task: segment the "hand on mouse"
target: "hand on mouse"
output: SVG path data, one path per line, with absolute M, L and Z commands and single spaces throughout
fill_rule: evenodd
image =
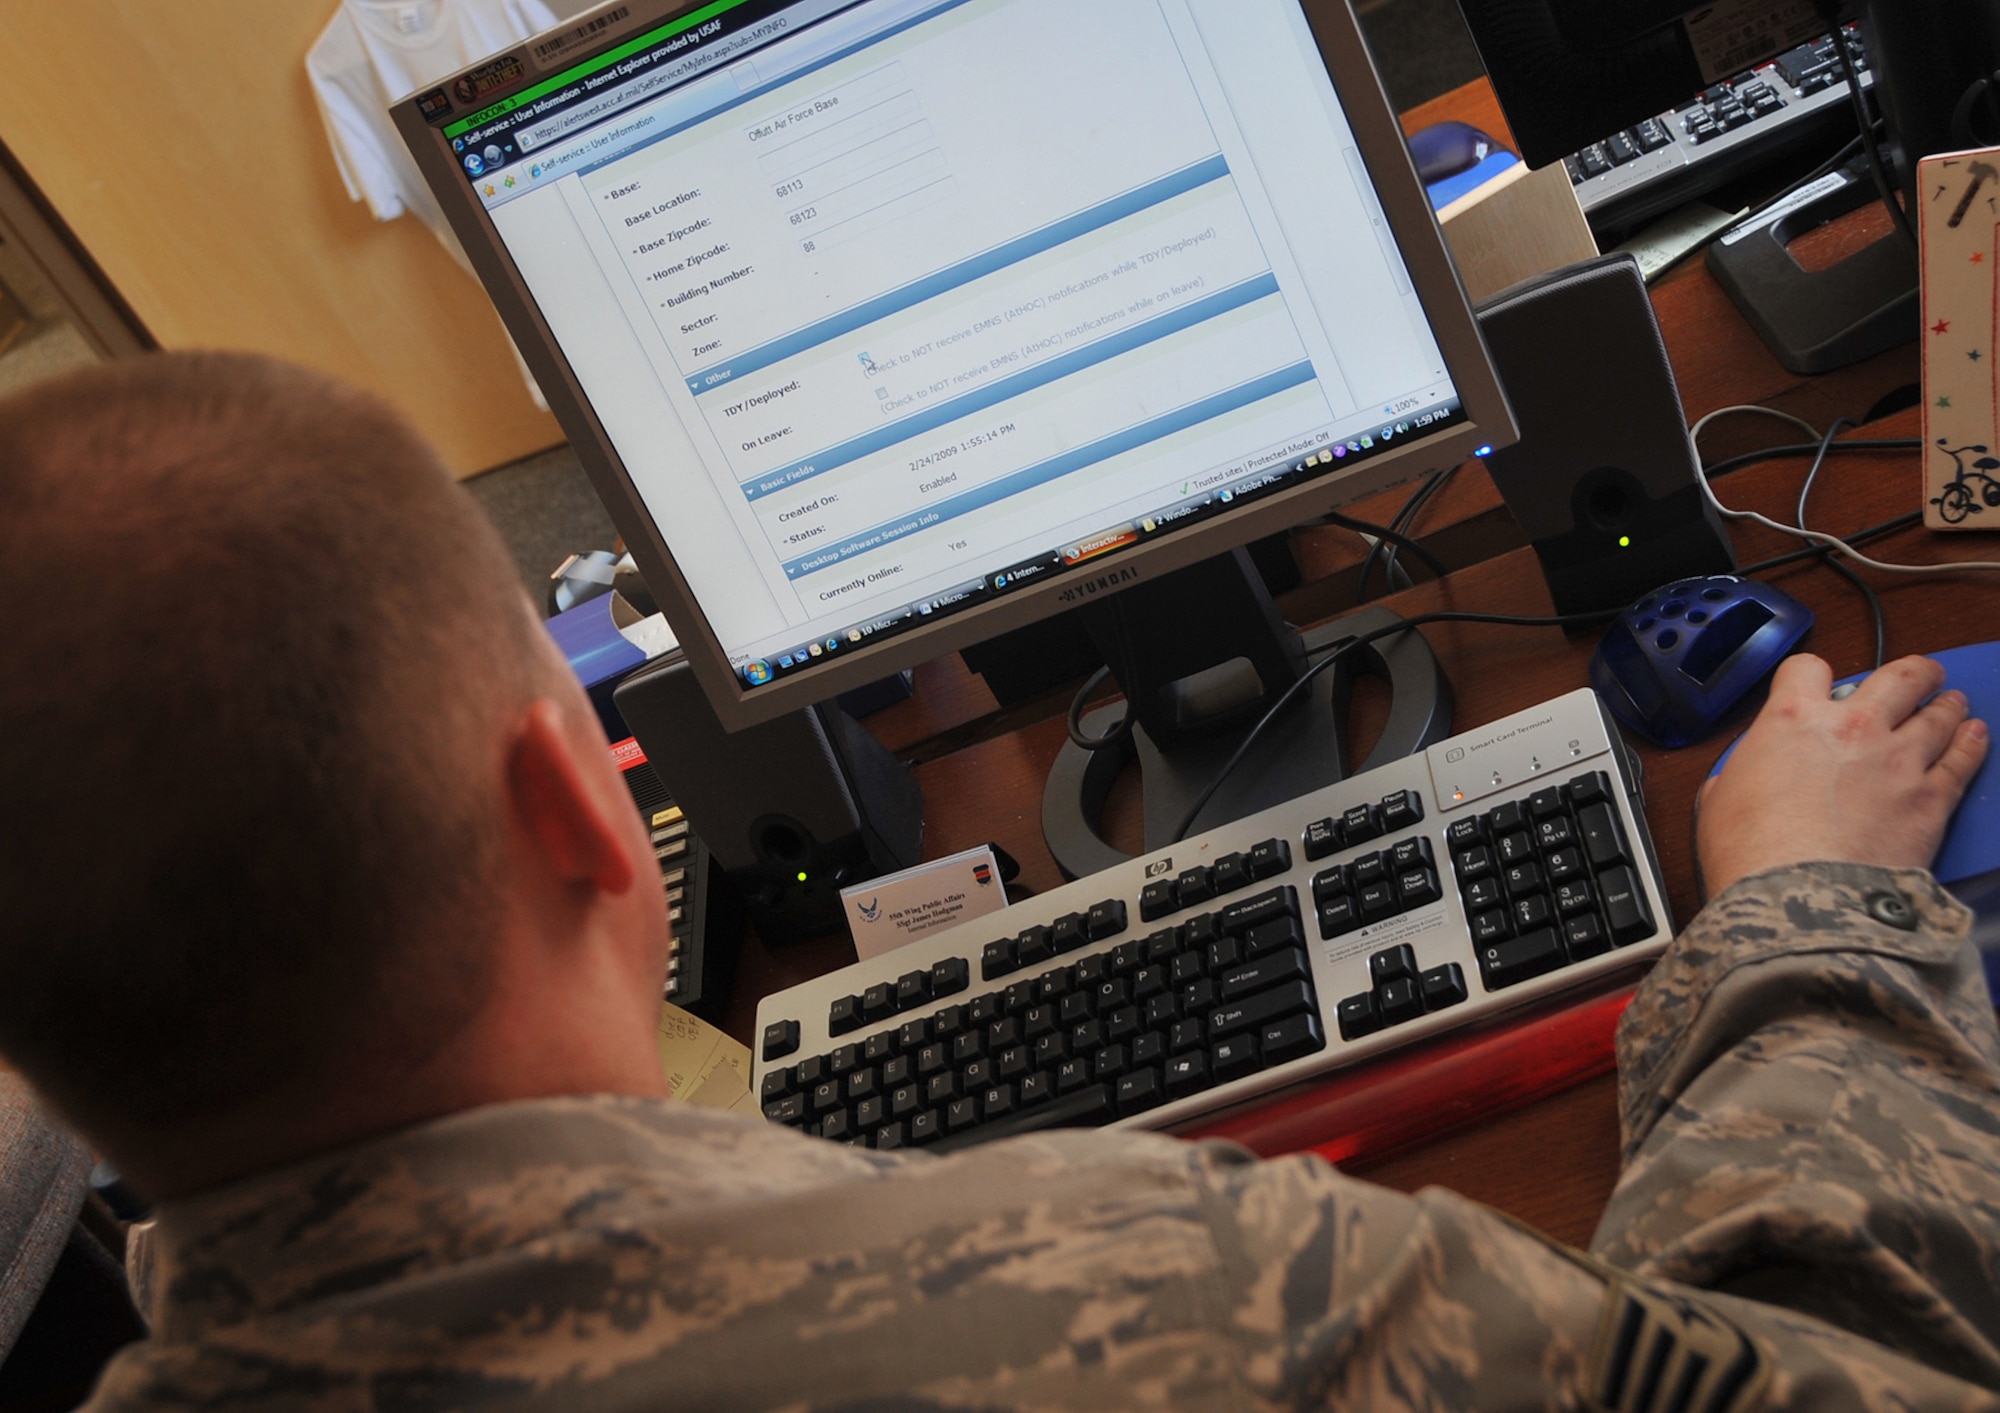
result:
M 1884 665 L 1843 700 L 1830 700 L 1831 668 L 1817 656 L 1798 654 L 1779 665 L 1768 699 L 1720 775 L 1705 783 L 1700 802 L 1696 849 L 1710 897 L 1742 878 L 1781 866 L 1812 861 L 1848 862 L 1891 867 L 1927 867 L 1934 858 L 1951 815 L 1988 751 L 1987 727 L 1968 717 L 1967 699 L 1957 691 L 1940 691 L 1946 672 L 1930 658 L 1908 657 Z

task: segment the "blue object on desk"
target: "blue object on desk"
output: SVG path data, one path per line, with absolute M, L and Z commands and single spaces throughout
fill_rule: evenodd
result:
M 1480 130 L 1462 122 L 1446 121 L 1419 130 L 1408 138 L 1410 151 L 1421 181 L 1426 184 L 1434 210 L 1439 210 L 1517 164 L 1520 159 Z
M 1981 955 L 1989 990 L 2000 1005 L 2000 779 L 1991 754 L 1974 777 L 1952 820 L 1931 870 L 1935 878 L 1976 914 L 1971 936 Z M 1991 723 L 2000 722 L 2000 642 L 1988 642 L 1927 654 L 1946 669 L 1946 685 L 1963 692 L 1969 700 L 1971 715 Z M 1735 750 L 1734 743 L 1717 762 L 1711 774 L 1720 773 Z M 1861 674 L 1836 682 L 1835 688 L 1862 682 L 1868 674 Z
M 1512 152 L 1498 150 L 1464 173 L 1430 184 L 1427 188 L 1434 210 L 1440 210 L 1521 162 Z
M 1813 626 L 1812 610 L 1773 586 L 1727 574 L 1679 580 L 1642 597 L 1607 629 L 1590 663 L 1590 681 L 1600 698 L 1620 721 L 1658 745 L 1676 749 L 1705 736 L 1731 707 L 1771 672 Z
M 586 690 L 609 740 L 616 744 L 631 735 L 615 705 L 612 694 L 627 674 L 650 660 L 647 650 L 627 637 L 623 629 L 641 621 L 641 617 L 615 589 L 569 609 L 545 621 L 545 626 Z

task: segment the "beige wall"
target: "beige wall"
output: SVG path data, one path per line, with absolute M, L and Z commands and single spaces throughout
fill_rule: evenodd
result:
M 533 407 L 486 296 L 413 217 L 380 224 L 348 197 L 333 163 L 303 66 L 305 53 L 334 10 L 334 0 L 0 0 L 0 135 L 156 337 L 167 347 L 222 346 L 263 350 L 347 377 L 392 399 L 435 442 L 458 475 L 471 475 L 563 440 L 553 419 Z

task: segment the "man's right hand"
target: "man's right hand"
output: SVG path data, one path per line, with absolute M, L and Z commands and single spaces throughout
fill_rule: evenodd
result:
M 1936 855 L 1949 819 L 1989 749 L 1986 725 L 1969 717 L 1966 697 L 1957 691 L 1941 691 L 1945 669 L 1928 658 L 1908 657 L 1882 666 L 1844 700 L 1831 700 L 1832 669 L 1819 657 L 1800 653 L 1779 665 L 1766 705 L 1738 744 L 1725 769 L 1703 787 L 1696 846 L 1708 894 L 1713 897 L 1741 878 L 1782 866 L 1818 860 L 1895 867 L 1928 867 Z

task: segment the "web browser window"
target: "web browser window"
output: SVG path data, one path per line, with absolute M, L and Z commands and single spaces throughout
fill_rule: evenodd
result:
M 1296 0 L 734 0 L 722 0 L 445 129 L 481 201 L 741 678 L 753 687 L 853 646 L 1130 547 L 1305 475 L 1332 475 L 1409 435 L 1463 415 Z

